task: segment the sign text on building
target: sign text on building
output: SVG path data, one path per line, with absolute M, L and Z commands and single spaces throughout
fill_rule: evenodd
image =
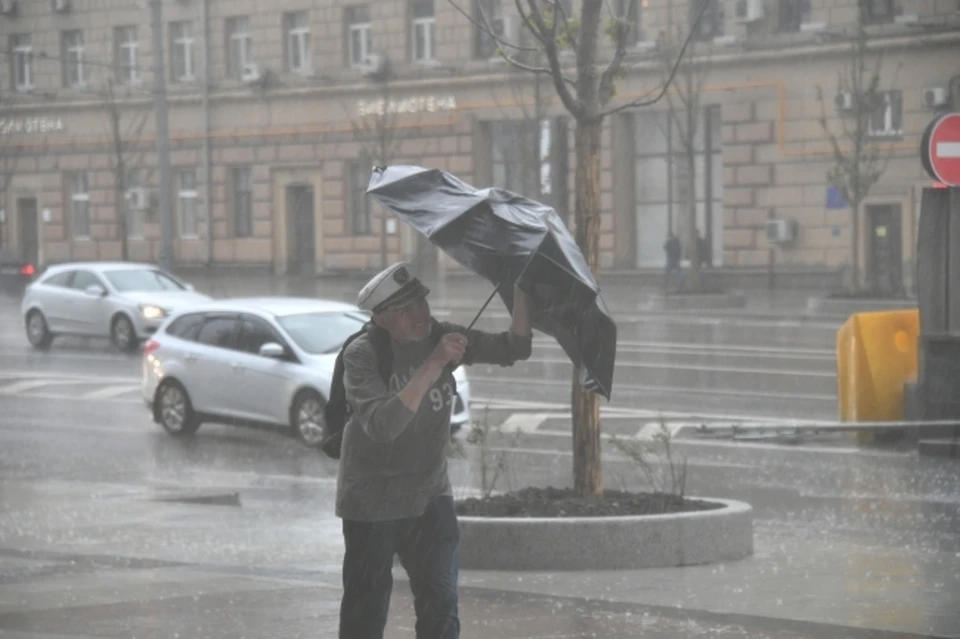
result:
M 401 114 L 414 113 L 448 111 L 457 109 L 455 96 L 415 96 L 413 97 L 386 101 L 382 99 L 372 100 L 359 100 L 357 104 L 358 113 L 362 118 L 370 115 Z
M 30 118 L 8 119 L 0 118 L 0 135 L 8 135 L 26 133 L 38 133 L 59 132 L 64 130 L 64 124 L 60 118 Z

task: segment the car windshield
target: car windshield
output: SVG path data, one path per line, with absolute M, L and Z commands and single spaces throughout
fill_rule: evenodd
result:
M 348 312 L 338 311 L 336 312 L 315 312 L 290 315 L 279 318 L 279 322 L 298 346 L 309 354 L 327 354 L 337 352 L 348 337 L 360 329 L 369 317 L 358 311 Z
M 105 272 L 105 276 L 116 289 L 121 292 L 147 292 L 180 291 L 187 290 L 184 286 L 169 276 L 160 271 L 151 269 L 126 269 Z

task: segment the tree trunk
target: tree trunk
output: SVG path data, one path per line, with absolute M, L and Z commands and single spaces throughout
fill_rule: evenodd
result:
M 595 277 L 599 266 L 600 184 L 600 144 L 602 120 L 593 119 L 586 121 L 578 121 L 575 133 L 575 151 L 577 159 L 575 177 L 575 197 L 576 241 Z M 578 496 L 602 496 L 603 490 L 600 437 L 600 425 L 598 396 L 583 389 L 579 382 L 579 368 L 575 368 L 572 386 L 572 411 L 574 486 Z
M 115 198 L 117 214 L 119 241 L 120 239 L 120 260 L 125 262 L 129 260 L 128 247 L 128 234 L 126 212 L 126 196 L 121 184 L 115 190 Z
M 861 290 L 859 257 L 860 251 L 859 243 L 860 231 L 860 220 L 859 215 L 860 201 L 850 202 L 851 211 L 851 293 L 857 293 Z
M 691 138 L 685 151 L 685 160 L 687 165 L 686 176 L 687 183 L 686 188 L 686 197 L 688 222 L 687 226 L 688 234 L 687 242 L 690 265 L 687 274 L 687 288 L 689 293 L 697 293 L 701 291 L 700 272 L 700 252 L 697 213 L 696 192 L 696 166 L 695 153 L 693 147 L 693 137 L 691 133 Z

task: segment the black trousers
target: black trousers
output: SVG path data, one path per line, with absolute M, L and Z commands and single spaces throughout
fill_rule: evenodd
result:
M 442 496 L 433 500 L 424 514 L 415 518 L 373 522 L 343 520 L 343 532 L 346 549 L 343 566 L 343 593 L 340 612 L 339 639 L 382 639 L 387 620 L 393 583 L 391 571 L 396 553 L 408 575 L 415 605 L 417 639 L 458 639 L 460 631 L 457 590 L 459 530 L 452 497 Z

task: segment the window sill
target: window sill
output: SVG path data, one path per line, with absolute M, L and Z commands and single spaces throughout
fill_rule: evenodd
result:
M 895 131 L 883 132 L 868 132 L 867 139 L 871 141 L 898 141 L 903 139 L 903 135 L 902 130 L 893 130 Z

